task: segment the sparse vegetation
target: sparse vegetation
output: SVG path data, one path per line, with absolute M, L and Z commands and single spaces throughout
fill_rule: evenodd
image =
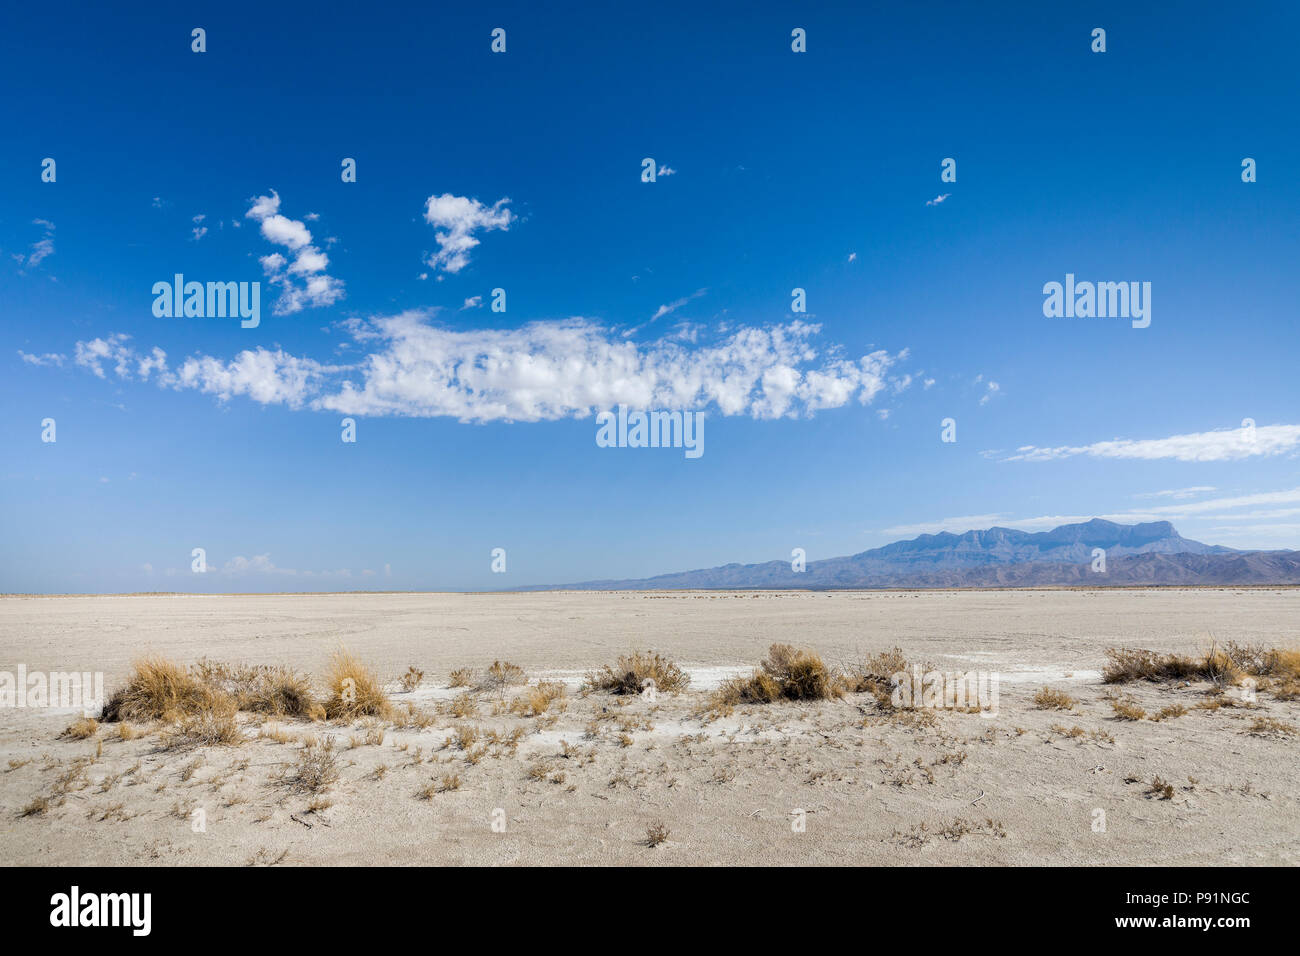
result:
M 690 682 L 689 676 L 674 662 L 658 654 L 635 651 L 630 654 L 619 657 L 615 665 L 605 665 L 600 669 L 588 673 L 584 681 L 584 686 L 592 690 L 603 691 L 619 695 L 638 695 L 652 683 L 656 691 L 674 693 L 684 690 Z
M 449 687 L 455 689 L 455 688 L 468 687 L 472 685 L 474 676 L 471 668 L 462 668 L 461 669 L 453 670 L 449 676 Z
M 824 700 L 843 696 L 845 686 L 816 653 L 778 643 L 771 646 L 768 656 L 751 676 L 731 678 L 723 682 L 713 697 L 715 705 L 728 706 L 755 703 L 769 703 L 779 700 Z
M 389 717 L 391 710 L 391 705 L 375 675 L 363 663 L 344 647 L 340 647 L 331 657 L 326 680 L 329 696 L 324 706 L 327 719 L 353 719 L 360 716 Z
M 413 692 L 420 684 L 424 676 L 424 672 L 411 665 L 406 672 L 400 679 L 400 685 L 402 690 L 407 693 Z
M 494 661 L 484 674 L 478 684 L 477 689 L 481 691 L 500 691 L 512 686 L 526 683 L 527 678 L 523 668 L 509 662 Z
M 1041 709 L 1070 710 L 1076 706 L 1077 702 L 1074 698 L 1062 691 L 1052 688 L 1044 687 L 1037 692 L 1033 699 L 1036 708 Z
M 64 730 L 60 736 L 76 740 L 88 739 L 98 734 L 100 726 L 98 720 L 87 717 L 75 721 Z
M 670 831 L 666 824 L 660 820 L 652 823 L 646 828 L 645 841 L 646 846 L 653 848 L 658 846 L 668 841 L 670 835 Z
M 304 747 L 300 754 L 298 763 L 293 773 L 285 777 L 285 782 L 291 789 L 316 793 L 326 789 L 338 780 L 340 773 L 337 756 L 331 743 L 327 741 L 322 744 L 310 744 Z
M 1110 703 L 1116 719 L 1130 721 L 1138 721 L 1146 717 L 1146 711 L 1135 703 L 1131 701 L 1119 699 L 1112 699 Z
M 1262 717 L 1254 721 L 1248 731 L 1251 735 L 1260 736 L 1280 736 L 1287 737 L 1294 736 L 1297 732 L 1297 728 L 1293 725 L 1274 718 Z

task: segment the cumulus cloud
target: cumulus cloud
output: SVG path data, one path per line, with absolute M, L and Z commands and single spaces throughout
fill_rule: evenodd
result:
M 1116 439 L 1079 446 L 1058 446 L 1054 447 L 1022 446 L 1004 461 L 1046 461 L 1063 459 L 1082 455 L 1095 458 L 1151 460 L 1168 459 L 1186 462 L 1208 462 L 1240 460 L 1258 456 L 1267 457 L 1295 451 L 1300 444 L 1300 425 L 1279 424 L 1183 434 L 1153 439 Z
M 280 213 L 280 196 L 272 189 L 270 196 L 256 196 L 245 216 L 259 223 L 263 237 L 273 243 L 287 248 L 294 256 L 293 260 L 278 252 L 261 257 L 260 262 L 269 281 L 282 290 L 273 310 L 276 315 L 292 314 L 307 308 L 330 306 L 344 297 L 344 282 L 325 273 L 329 263 L 328 256 L 314 245 L 311 233 L 303 222 L 290 219 Z
M 506 232 L 517 217 L 507 208 L 510 198 L 502 198 L 491 206 L 487 206 L 475 199 L 445 193 L 427 198 L 424 217 L 435 229 L 435 239 L 440 249 L 426 261 L 431 268 L 454 274 L 462 270 L 469 262 L 469 252 L 481 243 L 473 233 L 498 229 Z
M 747 415 L 759 419 L 805 416 L 854 402 L 867 405 L 889 384 L 890 369 L 907 356 L 878 351 L 851 359 L 838 346 L 818 347 L 820 326 L 796 321 L 781 326 L 732 328 L 704 343 L 674 336 L 647 343 L 632 343 L 585 319 L 532 323 L 521 328 L 457 331 L 433 324 L 429 312 L 414 311 L 341 324 L 365 356 L 352 366 L 331 366 L 278 350 L 244 350 L 232 359 L 193 355 L 173 369 L 160 349 L 137 353 L 123 334 L 76 344 L 76 363 L 101 378 L 151 379 L 164 388 L 198 390 L 225 400 L 242 395 L 260 403 L 375 416 L 450 417 L 469 422 L 554 420 L 586 417 L 619 404 L 646 409 L 713 409 L 724 415 Z

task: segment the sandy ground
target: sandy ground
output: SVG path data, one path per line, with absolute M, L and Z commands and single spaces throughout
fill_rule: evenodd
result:
M 89 741 L 58 737 L 75 713 L 0 709 L 0 859 L 13 864 L 699 864 L 1300 864 L 1300 737 L 1249 731 L 1260 715 L 1300 725 L 1300 701 L 1282 702 L 1261 692 L 1255 705 L 1202 710 L 1206 686 L 1127 685 L 1121 693 L 1149 712 L 1181 702 L 1188 714 L 1160 721 L 1116 720 L 1099 675 L 1109 645 L 1196 653 L 1214 639 L 1300 647 L 1300 590 L 1198 590 L 766 593 L 610 593 L 52 597 L 0 597 L 0 671 L 104 671 L 111 690 L 138 654 L 286 664 L 316 674 L 341 641 L 388 680 L 414 665 L 426 673 L 420 688 L 392 696 L 408 719 L 345 725 L 244 718 L 244 745 L 167 750 L 156 727 L 125 741 L 111 724 Z M 926 722 L 882 714 L 867 693 L 829 702 L 749 706 L 722 716 L 705 712 L 708 692 L 722 677 L 752 669 L 775 640 L 815 648 L 830 662 L 849 662 L 893 646 L 945 670 L 980 668 L 1000 675 L 998 716 L 943 710 Z M 456 667 L 482 668 L 497 659 L 514 661 L 537 679 L 564 681 L 570 694 L 539 717 L 508 712 L 523 688 L 475 695 L 475 716 L 452 716 L 447 674 Z M 638 647 L 670 655 L 694 676 L 690 690 L 649 700 L 578 692 L 583 672 Z M 310 736 L 335 742 L 340 779 L 317 796 L 286 784 Z M 1043 686 L 1059 688 L 1078 700 L 1072 711 L 1036 709 L 1032 697 Z M 647 826 L 664 822 L 668 842 L 647 846 Z M 467 748 L 447 741 L 468 726 L 481 736 Z M 1174 787 L 1170 800 L 1147 792 L 1157 775 Z M 40 796 L 53 797 L 45 813 L 20 815 Z M 197 808 L 206 816 L 206 832 L 193 832 Z

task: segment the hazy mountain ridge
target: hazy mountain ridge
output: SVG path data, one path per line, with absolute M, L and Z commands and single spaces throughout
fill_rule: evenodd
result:
M 926 534 L 853 555 L 807 562 L 804 572 L 794 572 L 788 560 L 746 565 L 736 563 L 639 579 L 592 581 L 560 586 L 538 586 L 519 590 L 568 589 L 653 589 L 961 587 L 1114 586 L 1153 584 L 1300 584 L 1300 551 L 1244 552 L 1183 538 L 1168 521 L 1124 525 L 1098 519 L 1038 533 L 1000 527 L 956 533 Z M 1092 570 L 1094 548 L 1105 550 L 1105 573 Z

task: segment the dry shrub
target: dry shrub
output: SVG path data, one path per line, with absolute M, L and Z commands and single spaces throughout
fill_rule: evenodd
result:
M 60 736 L 76 740 L 82 740 L 95 736 L 99 730 L 99 722 L 93 718 L 82 718 L 69 725 Z
M 362 716 L 388 717 L 391 711 L 391 705 L 374 673 L 344 647 L 340 647 L 331 657 L 326 679 L 329 696 L 324 704 L 327 719 L 352 719 Z
M 1146 792 L 1148 796 L 1152 796 L 1162 800 L 1171 800 L 1174 795 L 1174 789 L 1172 785 L 1157 775 L 1153 777 L 1149 787 Z
M 175 721 L 185 716 L 206 712 L 225 704 L 226 693 L 207 685 L 194 674 L 172 661 L 158 656 L 150 656 L 136 661 L 125 686 L 115 691 L 106 703 L 101 718 L 106 722 L 116 722 L 126 719 Z
M 1146 715 L 1145 710 L 1133 702 L 1121 700 L 1110 700 L 1116 719 L 1131 721 L 1137 721 L 1143 719 Z
M 1293 736 L 1298 732 L 1294 725 L 1272 718 L 1262 717 L 1256 719 L 1248 731 L 1251 735 L 1260 736 L 1282 736 L 1286 737 Z
M 477 715 L 477 705 L 473 697 L 469 692 L 465 692 L 453 699 L 448 706 L 449 711 L 453 717 L 461 718 L 468 717 L 472 717 Z
M 468 687 L 472 685 L 474 677 L 473 669 L 468 668 L 461 668 L 452 671 L 449 677 L 449 687 L 452 688 Z
M 909 666 L 907 659 L 901 648 L 895 648 L 875 654 L 859 664 L 850 667 L 846 676 L 847 689 L 855 693 L 869 692 L 878 694 L 883 692 L 887 695 L 891 692 L 895 675 L 906 672 Z
M 1158 722 L 1168 719 L 1184 716 L 1189 712 L 1185 706 L 1178 704 L 1164 706 L 1160 711 L 1149 719 Z
M 622 695 L 639 695 L 650 680 L 657 691 L 674 693 L 685 689 L 691 678 L 674 662 L 658 654 L 636 652 L 621 656 L 614 666 L 606 665 L 598 671 L 589 672 L 583 685 L 592 689 Z
M 1037 692 L 1033 699 L 1036 709 L 1047 709 L 1070 710 L 1077 704 L 1076 700 L 1064 692 L 1052 688 L 1044 687 Z
M 669 839 L 670 831 L 666 824 L 662 821 L 656 821 L 647 826 L 645 843 L 648 847 L 653 848 L 664 843 Z
M 27 817 L 44 815 L 48 812 L 50 805 L 49 799 L 42 796 L 38 796 L 18 811 L 18 817 Z
M 747 678 L 736 677 L 723 682 L 714 696 L 715 705 L 730 706 L 747 703 L 769 703 L 778 700 L 823 700 L 843 696 L 844 685 L 816 653 L 777 643 L 770 647 L 768 657 L 761 663 L 761 668 Z
M 400 679 L 400 685 L 402 690 L 408 693 L 412 692 L 418 687 L 424 676 L 424 672 L 411 665 L 406 672 Z
M 477 689 L 481 691 L 488 691 L 503 690 L 510 686 L 524 684 L 527 679 L 524 669 L 510 662 L 494 661 L 484 674 L 478 685 Z
M 337 756 L 330 741 L 320 744 L 307 744 L 300 754 L 298 763 L 293 773 L 285 778 L 285 782 L 291 789 L 316 793 L 327 788 L 338 780 L 340 773 Z
M 234 701 L 226 698 L 211 709 L 181 717 L 176 727 L 166 733 L 161 744 L 168 749 L 178 749 L 196 746 L 228 745 L 240 742 L 244 739 L 237 722 Z
M 279 665 L 255 665 L 243 663 L 230 664 L 202 659 L 191 668 L 194 677 L 205 686 L 234 698 L 239 710 L 279 716 L 306 717 L 315 705 L 309 679 L 287 667 Z
M 524 695 L 515 701 L 512 706 L 512 710 L 522 716 L 537 716 L 548 711 L 554 701 L 564 698 L 566 692 L 565 685 L 561 682 L 551 682 L 541 681 L 536 685 L 527 689 Z

